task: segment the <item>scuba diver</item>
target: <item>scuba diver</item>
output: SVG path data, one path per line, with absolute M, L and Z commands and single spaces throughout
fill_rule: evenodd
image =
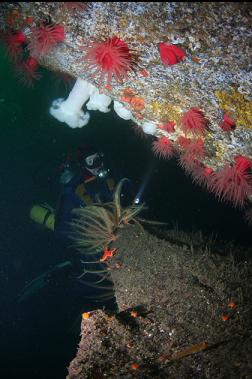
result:
M 61 166 L 60 185 L 61 189 L 56 208 L 55 210 L 46 204 L 38 205 L 33 206 L 30 212 L 30 218 L 34 221 L 53 231 L 57 244 L 67 257 L 67 260 L 56 265 L 43 274 L 36 278 L 26 286 L 20 294 L 19 301 L 21 301 L 49 283 L 59 276 L 59 272 L 64 272 L 64 277 L 66 272 L 68 277 L 83 297 L 87 294 L 92 295 L 90 298 L 98 298 L 97 292 L 102 295 L 94 284 L 101 278 L 94 273 L 104 270 L 105 265 L 101 263 L 83 266 L 79 255 L 74 247 L 72 236 L 71 222 L 73 218 L 72 210 L 78 208 L 83 208 L 94 203 L 101 202 L 108 202 L 112 201 L 115 187 L 115 180 L 112 178 L 110 170 L 104 165 L 104 154 L 98 151 L 90 145 L 81 146 L 73 158 L 69 157 L 65 163 Z M 109 295 L 105 293 L 103 298 L 115 302 Z M 82 254 L 81 258 L 85 261 L 88 260 L 86 256 Z M 110 281 L 104 281 L 103 284 L 109 283 L 111 287 Z
M 86 145 L 78 149 L 75 161 L 66 163 L 63 167 L 63 171 L 60 177 L 60 183 L 62 188 L 56 209 L 55 230 L 56 237 L 64 241 L 66 245 L 68 245 L 69 235 L 71 234 L 69 228 L 72 217 L 72 210 L 76 208 L 82 208 L 93 203 L 102 202 L 108 202 L 112 200 L 115 183 L 114 179 L 110 175 L 110 170 L 105 167 L 103 159 L 105 155 L 101 152 L 97 152 L 92 146 Z
M 74 157 L 69 157 L 61 168 L 60 183 L 61 189 L 57 205 L 55 210 L 46 204 L 33 206 L 30 213 L 30 218 L 34 221 L 53 231 L 57 244 L 66 259 L 57 264 L 41 275 L 36 278 L 25 287 L 21 293 L 19 298 L 19 302 L 56 279 L 63 276 L 68 278 L 83 299 L 88 295 L 91 301 L 99 299 L 108 301 L 109 306 L 116 307 L 113 291 L 113 284 L 107 274 L 106 264 L 102 260 L 102 251 L 90 254 L 81 252 L 81 257 L 74 245 L 73 232 L 71 223 L 74 217 L 72 210 L 85 207 L 95 203 L 107 203 L 112 201 L 115 185 L 123 177 L 118 175 L 115 181 L 111 174 L 104 163 L 104 155 L 93 147 L 89 145 L 81 146 Z M 150 179 L 154 166 L 152 161 L 143 177 L 138 192 L 136 191 L 130 180 L 125 181 L 122 203 L 126 204 L 134 198 L 134 204 L 139 204 L 141 198 L 145 188 Z M 104 279 L 105 275 L 109 278 Z M 92 255 L 92 261 L 89 260 Z
M 30 218 L 34 221 L 45 226 L 47 228 L 54 231 L 56 238 L 60 240 L 67 245 L 69 244 L 70 227 L 70 223 L 72 219 L 72 210 L 76 208 L 82 208 L 93 203 L 111 201 L 115 185 L 114 178 L 111 177 L 109 169 L 105 168 L 103 159 L 105 154 L 98 152 L 95 148 L 90 145 L 85 145 L 79 148 L 74 158 L 69 157 L 65 163 L 61 167 L 60 183 L 61 189 L 57 204 L 55 210 L 46 204 L 38 205 L 33 206 L 30 213 Z

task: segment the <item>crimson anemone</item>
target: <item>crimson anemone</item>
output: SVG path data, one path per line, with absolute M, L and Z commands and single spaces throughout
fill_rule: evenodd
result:
M 174 154 L 174 150 L 172 142 L 166 137 L 162 137 L 157 140 L 153 142 L 152 147 L 154 154 L 160 158 L 164 158 L 168 159 L 172 157 Z
M 39 57 L 46 54 L 50 52 L 53 47 L 58 43 L 63 41 L 65 37 L 64 28 L 60 25 L 45 25 L 38 28 L 32 28 L 31 31 L 30 41 L 28 45 L 28 49 L 30 50 L 31 55 L 35 57 Z
M 118 37 L 114 36 L 115 37 L 109 38 L 105 41 L 99 42 L 95 42 L 85 49 L 86 53 L 85 59 L 88 63 L 89 67 L 95 69 L 95 75 L 98 71 L 100 74 L 100 82 L 103 81 L 105 76 L 107 76 L 107 84 L 110 84 L 113 76 L 120 83 L 123 79 L 127 79 L 129 71 L 133 70 L 133 58 L 128 46 L 125 42 Z
M 205 157 L 205 153 L 204 142 L 203 140 L 199 138 L 194 140 L 192 139 L 188 139 L 182 136 L 178 138 L 178 143 L 182 146 L 184 150 L 181 154 L 179 158 L 179 162 L 180 166 L 184 169 L 187 174 L 191 174 L 191 173 L 199 170 L 200 168 L 200 162 L 199 160 L 203 159 Z
M 192 179 L 195 183 L 204 187 L 208 188 L 208 185 L 211 175 L 214 171 L 211 167 L 206 166 L 202 163 L 200 162 L 199 161 L 197 165 L 195 165 L 195 166 L 191 172 Z
M 206 131 L 209 122 L 202 111 L 200 109 L 193 107 L 183 115 L 181 120 L 182 128 L 181 126 L 182 130 L 186 133 L 189 132 L 194 135 L 203 135 Z
M 174 132 L 175 130 L 176 123 L 173 121 L 168 121 L 166 124 L 160 125 L 160 128 L 164 130 L 169 133 Z
M 248 198 L 252 193 L 252 172 L 251 174 L 252 163 L 249 159 L 243 156 L 236 156 L 235 159 L 235 164 L 231 166 L 226 165 L 223 169 L 218 172 L 213 173 L 210 177 L 209 188 L 220 200 L 226 200 L 232 202 L 235 207 L 243 207 L 245 203 Z
M 227 113 L 225 113 L 224 116 L 223 120 L 220 125 L 220 126 L 224 131 L 229 132 L 234 130 L 236 126 L 236 124 L 234 120 L 229 117 Z
M 26 37 L 22 31 L 18 31 L 15 33 L 8 34 L 3 37 L 3 40 L 6 45 L 7 53 L 10 58 L 14 61 L 16 62 L 18 59 L 22 57 L 23 50 L 23 46 L 22 46 L 26 41 Z
M 186 54 L 184 51 L 175 45 L 173 44 L 169 44 L 162 42 L 160 43 L 159 44 L 160 56 L 162 61 L 164 65 L 173 65 L 180 62 L 185 58 Z
M 182 147 L 184 149 L 185 149 L 190 145 L 191 141 L 191 139 L 189 138 L 187 138 L 183 136 L 179 136 L 177 139 L 177 142 L 181 148 Z

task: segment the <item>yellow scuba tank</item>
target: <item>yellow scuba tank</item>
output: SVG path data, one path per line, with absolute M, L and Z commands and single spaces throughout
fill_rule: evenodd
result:
M 34 205 L 31 209 L 30 214 L 30 218 L 34 221 L 44 226 L 48 229 L 54 231 L 55 223 L 55 216 L 54 211 L 50 206 L 46 205 Z

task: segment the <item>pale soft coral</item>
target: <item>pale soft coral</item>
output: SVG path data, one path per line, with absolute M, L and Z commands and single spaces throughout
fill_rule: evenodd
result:
M 37 58 L 48 53 L 55 47 L 57 43 L 64 41 L 65 35 L 63 26 L 59 25 L 44 25 L 38 28 L 32 28 L 31 30 L 30 41 L 28 45 L 28 49 L 29 49 L 32 56 Z
M 232 166 L 227 165 L 221 170 L 212 174 L 210 178 L 209 189 L 221 200 L 226 200 L 232 202 L 235 207 L 243 207 L 248 197 L 252 195 L 252 172 L 251 174 L 252 162 L 248 158 L 241 156 L 237 156 L 235 159 L 235 164 Z

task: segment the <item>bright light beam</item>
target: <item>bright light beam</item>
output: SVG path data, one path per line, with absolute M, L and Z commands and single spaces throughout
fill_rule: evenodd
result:
M 139 204 L 141 200 L 142 195 L 149 182 L 151 177 L 154 170 L 155 165 L 156 161 L 154 160 L 152 160 L 149 165 L 143 177 L 141 182 L 140 187 L 136 196 L 133 203 L 135 204 Z

